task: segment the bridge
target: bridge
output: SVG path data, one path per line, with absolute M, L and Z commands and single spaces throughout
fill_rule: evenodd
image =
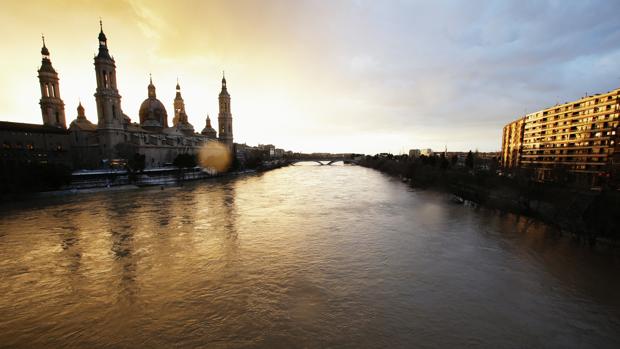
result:
M 342 162 L 345 164 L 354 164 L 357 162 L 350 157 L 303 157 L 301 158 L 296 158 L 288 159 L 289 163 L 293 165 L 300 162 L 315 162 L 322 166 L 328 166 L 338 162 Z

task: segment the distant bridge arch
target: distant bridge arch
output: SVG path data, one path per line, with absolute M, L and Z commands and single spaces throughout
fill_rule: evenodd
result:
M 338 162 L 342 162 L 345 164 L 353 164 L 356 162 L 352 159 L 350 158 L 340 157 L 334 158 L 328 157 L 330 158 L 303 158 L 289 159 L 290 164 L 294 165 L 300 162 L 315 162 L 322 166 L 328 166 L 333 165 L 333 164 Z

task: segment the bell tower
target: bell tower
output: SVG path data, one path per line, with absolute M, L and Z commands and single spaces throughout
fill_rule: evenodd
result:
M 102 23 L 100 19 L 99 48 L 98 53 L 94 59 L 97 87 L 94 95 L 96 100 L 98 120 L 97 128 L 99 139 L 98 141 L 103 159 L 112 159 L 117 156 L 116 145 L 124 141 L 124 124 L 130 121 L 125 119 L 124 114 L 121 108 L 121 97 L 118 91 L 117 87 L 115 63 L 114 58 L 110 56 L 107 45 L 107 39 L 102 29 Z
M 98 120 L 98 128 L 108 130 L 118 130 L 123 129 L 123 115 L 121 107 L 121 97 L 118 92 L 116 80 L 115 60 L 110 56 L 107 45 L 107 39 L 102 29 L 102 23 L 100 20 L 99 47 L 98 55 L 94 59 L 94 63 L 96 75 L 97 89 L 94 95 L 96 100 Z
M 232 117 L 230 107 L 230 96 L 227 90 L 226 80 L 223 74 L 222 83 L 222 87 L 221 91 L 219 95 L 219 113 L 218 117 L 219 135 L 219 141 L 225 144 L 232 149 L 233 142 Z
M 185 113 L 185 108 L 184 101 L 181 95 L 181 91 L 179 82 L 177 77 L 176 91 L 176 95 L 174 101 L 174 111 L 173 126 L 177 126 L 181 123 L 187 123 L 187 117 Z
M 41 95 L 40 104 L 42 115 L 44 125 L 62 128 L 66 128 L 64 104 L 60 96 L 58 75 L 51 63 L 49 50 L 46 46 L 44 37 L 42 35 L 43 45 L 41 50 L 42 58 L 42 63 L 38 73 L 39 83 L 40 81 Z

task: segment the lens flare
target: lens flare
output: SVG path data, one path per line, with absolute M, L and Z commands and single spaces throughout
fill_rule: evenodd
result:
M 230 150 L 226 145 L 216 141 L 209 141 L 199 150 L 198 162 L 201 167 L 209 171 L 212 171 L 218 173 L 224 172 L 228 170 L 232 161 L 232 156 Z

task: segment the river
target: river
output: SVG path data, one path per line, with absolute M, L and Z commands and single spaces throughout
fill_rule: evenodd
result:
M 452 203 L 443 195 L 413 188 L 373 170 L 355 166 L 313 166 L 300 164 L 256 175 L 193 182 L 181 187 L 151 188 L 50 198 L 1 205 L 0 222 L 0 348 L 242 348 L 251 347 L 278 348 L 397 348 L 478 347 L 501 348 L 571 347 L 620 348 L 620 256 L 606 246 L 587 247 L 527 218 Z

